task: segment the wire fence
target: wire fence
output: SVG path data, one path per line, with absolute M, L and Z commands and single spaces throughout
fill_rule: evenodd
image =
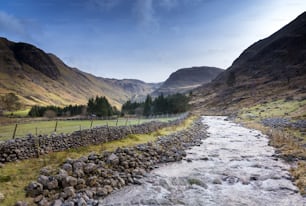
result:
M 184 113 L 182 114 L 169 114 L 157 115 L 146 117 L 133 117 L 117 118 L 107 119 L 107 118 L 80 120 L 61 120 L 39 121 L 35 121 L 30 123 L 16 124 L 8 125 L 4 126 L 0 126 L 0 140 L 5 140 L 12 139 L 20 137 L 24 137 L 30 134 L 35 136 L 40 135 L 49 135 L 53 133 L 59 134 L 61 133 L 65 134 L 83 130 L 88 129 L 104 126 L 126 126 L 142 124 L 147 122 L 156 121 L 160 121 L 165 122 L 177 119 L 181 119 L 185 118 L 188 114 Z

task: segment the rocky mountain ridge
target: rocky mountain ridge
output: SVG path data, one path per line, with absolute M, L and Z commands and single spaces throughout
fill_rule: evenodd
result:
M 106 96 L 112 104 L 118 107 L 127 100 L 140 96 L 144 96 L 154 90 L 158 84 L 150 84 L 137 80 L 128 79 L 120 80 L 97 77 L 66 65 L 63 61 L 53 54 L 47 54 L 42 50 L 32 45 L 25 43 L 17 43 L 10 41 L 5 38 L 0 38 L 0 95 L 7 93 L 12 92 L 19 96 L 20 99 L 24 106 L 39 105 L 56 105 L 61 106 L 69 104 L 85 104 L 89 98 L 97 95 L 102 96 Z

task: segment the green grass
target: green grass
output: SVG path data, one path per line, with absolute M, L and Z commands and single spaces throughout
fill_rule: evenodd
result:
M 18 124 L 15 137 L 23 137 L 28 134 L 50 134 L 55 131 L 56 121 L 52 120 L 53 121 L 35 121 L 30 123 Z M 119 125 L 117 126 L 130 125 L 134 125 L 139 124 L 150 121 L 160 121 L 167 122 L 176 118 L 169 118 L 147 119 L 129 119 L 127 120 L 122 118 L 118 120 L 97 120 L 93 121 L 92 127 L 105 126 L 105 125 L 114 126 Z M 91 120 L 64 120 L 57 122 L 57 126 L 56 133 L 70 133 L 74 131 L 80 130 L 89 129 L 91 125 Z M 13 135 L 15 124 L 10 124 L 8 125 L 0 126 L 0 140 L 4 140 L 11 139 Z
M 278 117 L 292 117 L 298 116 L 294 114 L 297 110 L 298 110 L 306 105 L 306 100 L 300 101 L 295 100 L 291 101 L 277 100 L 279 101 L 275 101 L 263 104 L 259 104 L 252 107 L 246 108 L 241 110 L 240 114 L 239 112 L 239 117 L 244 120 L 253 120 L 258 121 L 265 118 Z M 305 111 L 299 114 L 297 115 L 302 116 L 305 115 Z
M 32 200 L 30 198 L 26 198 L 24 189 L 31 181 L 36 180 L 39 174 L 40 169 L 47 166 L 53 169 L 57 168 L 68 158 L 78 158 L 87 155 L 92 152 L 99 153 L 107 150 L 112 151 L 119 147 L 126 147 L 144 143 L 149 142 L 155 141 L 159 136 L 168 134 L 185 129 L 190 126 L 193 121 L 194 121 L 195 117 L 190 117 L 181 124 L 177 126 L 167 127 L 149 134 L 136 134 L 130 135 L 123 139 L 109 142 L 107 143 L 96 145 L 67 150 L 62 152 L 56 152 L 41 156 L 40 158 L 26 160 L 10 163 L 5 164 L 3 168 L 0 168 L 0 192 L 4 194 L 5 200 L 0 204 L 5 206 L 14 205 L 16 201 L 21 200 L 27 200 L 30 204 Z
M 7 116 L 23 117 L 26 117 L 28 114 L 30 110 L 31 109 L 23 109 L 25 110 L 20 110 L 12 112 L 4 112 L 4 115 Z

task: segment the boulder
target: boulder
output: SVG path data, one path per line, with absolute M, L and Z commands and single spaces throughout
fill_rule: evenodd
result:
M 48 190 L 51 190 L 59 188 L 58 187 L 58 183 L 57 179 L 53 177 L 49 177 L 49 183 L 48 181 L 47 186 Z
M 65 187 L 64 189 L 64 193 L 66 198 L 73 197 L 75 196 L 75 189 L 72 187 Z
M 107 163 L 114 165 L 117 165 L 119 163 L 119 159 L 117 155 L 113 153 L 107 158 Z
M 77 178 L 70 176 L 66 176 L 64 180 L 62 182 L 63 187 L 66 187 L 73 186 L 77 185 Z
M 97 165 L 93 163 L 89 163 L 85 165 L 87 166 L 84 167 L 84 170 L 85 174 L 90 174 L 94 173 L 94 172 L 97 167 Z
M 27 195 L 31 197 L 35 197 L 43 193 L 43 185 L 37 182 L 34 181 L 32 182 L 26 187 L 26 191 Z
M 46 188 L 49 181 L 49 177 L 48 177 L 44 175 L 41 175 L 39 176 L 37 181 L 42 184 L 44 188 Z
M 52 205 L 53 206 L 62 206 L 63 203 L 62 200 L 58 199 L 54 201 Z
M 64 170 L 69 174 L 73 173 L 72 172 L 72 165 L 68 163 L 65 163 L 62 167 L 63 171 Z
M 215 178 L 212 183 L 215 184 L 222 184 L 222 183 L 221 179 L 217 178 Z
M 97 180 L 98 180 L 97 176 L 91 176 L 93 177 L 89 177 L 86 184 L 87 185 L 90 187 L 93 187 L 97 185 Z

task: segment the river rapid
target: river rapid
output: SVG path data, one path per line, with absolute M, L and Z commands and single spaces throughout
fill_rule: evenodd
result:
M 300 195 L 297 188 L 293 185 L 289 171 L 290 166 L 281 160 L 273 156 L 275 150 L 268 145 L 268 141 L 267 137 L 258 131 L 246 128 L 227 120 L 227 117 L 209 116 L 204 116 L 202 122 L 208 126 L 209 137 L 203 140 L 203 144 L 188 150 L 186 159 L 180 162 L 163 165 L 153 171 L 144 178 L 140 180 L 142 184 L 129 186 L 115 192 L 104 199 L 99 201 L 101 205 L 110 206 L 133 205 L 158 205 L 223 206 L 266 206 L 306 206 L 306 198 Z

